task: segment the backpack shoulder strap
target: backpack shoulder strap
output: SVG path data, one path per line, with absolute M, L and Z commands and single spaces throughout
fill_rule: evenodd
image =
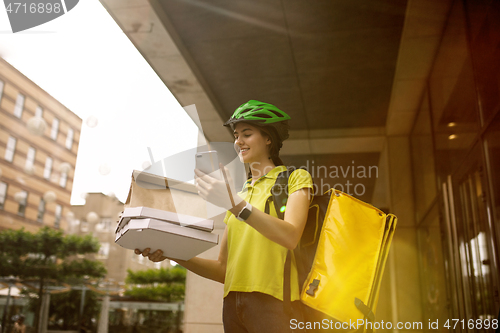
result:
M 279 173 L 276 179 L 275 183 L 271 189 L 271 194 L 268 198 L 265 205 L 265 213 L 270 214 L 270 202 L 273 201 L 274 205 L 278 218 L 284 219 L 284 212 L 286 208 L 286 203 L 288 199 L 288 181 L 290 174 L 296 169 L 292 168 L 288 168 L 288 169 Z M 283 204 L 278 204 L 281 202 Z
M 294 167 L 291 167 L 286 170 L 278 174 L 275 183 L 271 189 L 271 196 L 267 199 L 265 207 L 265 211 L 268 215 L 270 210 L 269 205 L 272 200 L 276 211 L 278 219 L 284 219 L 284 215 L 288 198 L 288 181 L 291 174 L 296 170 Z
M 269 214 L 269 204 L 272 199 L 278 218 L 283 219 L 288 199 L 288 181 L 292 172 L 296 170 L 295 168 L 289 168 L 279 174 L 274 185 L 271 189 L 271 195 L 266 202 L 265 212 Z M 284 268 L 283 291 L 283 299 L 284 311 L 292 319 L 291 294 L 290 276 L 291 274 L 291 261 L 292 251 L 288 249 L 287 253 Z

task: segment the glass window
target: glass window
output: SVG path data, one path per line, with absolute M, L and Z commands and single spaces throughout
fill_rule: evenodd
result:
M 1 99 L 3 94 L 4 82 L 0 80 L 0 101 Z
M 112 220 L 111 218 L 103 218 L 96 224 L 95 229 L 96 231 L 105 232 L 107 232 L 111 230 Z
M 74 131 L 70 128 L 69 127 L 66 141 L 66 145 L 65 143 L 66 148 L 70 150 L 72 149 L 73 141 Z
M 493 208 L 494 217 L 497 226 L 500 226 L 500 113 L 499 111 L 486 132 L 486 140 L 485 147 L 486 145 L 487 158 L 489 166 L 488 170 L 491 178 L 491 186 L 490 186 L 492 194 Z
M 8 187 L 6 183 L 2 182 L 0 182 L 0 209 L 3 209 L 5 204 L 7 193 L 7 187 Z
M 52 169 L 53 161 L 51 157 L 47 157 L 46 160 L 44 171 L 44 178 L 46 179 L 50 179 Z
M 483 125 L 488 123 L 500 106 L 500 63 L 498 60 L 500 56 L 500 37 L 498 23 L 500 20 L 500 10 L 497 2 L 485 0 L 466 0 L 468 21 L 470 28 L 471 53 L 474 64 L 476 84 L 480 102 L 479 107 L 482 115 Z
M 46 204 L 43 198 L 43 196 L 40 200 L 39 204 L 37 217 L 37 221 L 43 223 L 43 220 L 45 212 Z
M 476 96 L 476 88 L 474 82 L 474 74 L 469 51 L 464 10 L 462 1 L 454 1 L 435 60 L 432 72 L 429 78 L 429 93 L 435 144 L 436 171 L 439 183 L 446 181 L 446 177 L 462 164 L 466 152 L 472 147 L 480 127 L 479 122 L 478 102 Z
M 67 173 L 61 173 L 60 177 L 60 181 L 59 185 L 64 188 L 66 187 L 67 179 Z
M 88 232 L 89 230 L 89 225 L 88 221 L 84 220 L 80 222 L 80 228 L 81 232 Z
M 96 253 L 96 258 L 99 259 L 107 259 L 109 255 L 110 243 L 108 242 L 101 242 L 101 245 L 97 254 Z
M 60 222 L 62 214 L 62 206 L 58 204 L 57 204 L 55 208 L 55 218 L 54 227 L 59 228 L 60 226 Z
M 24 216 L 25 215 L 26 205 L 27 207 L 27 202 L 28 192 L 23 190 L 21 191 L 23 194 L 22 200 L 19 203 L 18 211 L 18 215 Z
M 59 120 L 56 118 L 54 118 L 52 124 L 51 132 L 50 137 L 54 140 L 58 139 L 57 138 L 59 127 Z
M 413 174 L 415 190 L 415 203 L 417 223 L 419 223 L 428 210 L 431 204 L 436 197 L 437 193 L 435 172 L 434 149 L 433 145 L 431 124 L 428 95 L 425 94 L 418 114 L 415 123 L 411 136 L 411 150 L 413 169 Z
M 462 166 L 451 178 L 453 187 L 452 194 L 454 213 L 453 219 L 454 223 L 453 229 L 456 234 L 456 247 L 460 260 L 457 264 L 463 295 L 463 303 L 465 311 L 461 318 L 495 318 L 498 314 L 494 299 L 491 295 L 495 295 L 496 276 L 489 268 L 498 266 L 495 259 L 498 255 L 493 253 L 499 248 L 495 245 L 493 224 L 490 220 L 490 211 L 488 194 L 486 188 L 488 183 L 483 162 L 480 144 L 478 143 L 467 157 Z
M 38 105 L 35 111 L 35 116 L 37 117 L 41 117 L 39 118 L 43 117 L 43 109 L 39 106 Z
M 14 111 L 14 115 L 19 118 L 21 118 L 24 106 L 25 96 L 19 93 L 17 97 L 15 106 Z
M 13 137 L 9 136 L 5 153 L 5 160 L 12 162 L 14 156 L 16 145 L 17 140 Z
M 34 164 L 36 152 L 35 148 L 31 147 L 29 147 L 27 155 L 25 167 L 32 167 Z
M 424 305 L 422 308 L 424 316 L 434 322 L 437 320 L 445 322 L 450 316 L 447 304 L 449 300 L 447 294 L 449 293 L 445 270 L 446 263 L 443 254 L 442 236 L 439 209 L 437 201 L 429 211 L 424 220 L 420 223 L 417 234 L 419 257 L 420 275 L 422 299 Z

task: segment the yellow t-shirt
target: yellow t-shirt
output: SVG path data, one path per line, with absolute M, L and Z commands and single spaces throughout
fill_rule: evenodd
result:
M 228 228 L 227 246 L 228 250 L 228 255 L 224 287 L 224 298 L 230 291 L 251 292 L 261 292 L 272 296 L 283 301 L 283 287 L 284 265 L 288 249 L 270 240 L 243 221 L 238 220 L 229 210 L 224 220 Z M 267 174 L 258 179 L 252 186 L 248 180 L 238 195 L 253 206 L 253 209 L 264 211 L 267 198 L 271 195 L 270 191 L 279 173 L 286 170 L 286 166 L 277 166 Z M 288 189 L 289 195 L 300 189 L 313 187 L 311 175 L 305 170 L 297 169 L 289 176 Z M 292 256 L 291 285 L 291 301 L 299 299 L 298 275 L 294 258 Z M 270 215 L 277 217 L 272 200 L 270 206 Z

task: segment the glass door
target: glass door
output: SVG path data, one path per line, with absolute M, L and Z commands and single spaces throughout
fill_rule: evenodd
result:
M 484 332 L 493 331 L 491 327 L 487 329 L 485 324 L 487 319 L 490 321 L 497 318 L 498 279 L 496 271 L 498 266 L 494 261 L 495 256 L 493 251 L 497 251 L 490 211 L 485 169 L 483 165 L 480 146 L 477 144 L 454 175 L 447 178 L 447 183 L 443 184 L 443 193 L 445 201 L 446 218 L 450 265 L 449 269 L 452 281 L 452 286 L 456 294 L 452 301 L 454 313 L 460 320 L 464 320 L 465 325 L 460 324 L 463 331 L 472 332 Z

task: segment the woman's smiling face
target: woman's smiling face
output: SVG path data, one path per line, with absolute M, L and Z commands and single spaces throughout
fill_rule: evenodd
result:
M 259 162 L 263 160 L 267 160 L 269 156 L 269 150 L 271 141 L 268 137 L 263 135 L 259 128 L 244 122 L 240 122 L 235 125 L 233 133 L 235 138 L 235 149 L 237 150 L 240 160 L 245 163 Z

